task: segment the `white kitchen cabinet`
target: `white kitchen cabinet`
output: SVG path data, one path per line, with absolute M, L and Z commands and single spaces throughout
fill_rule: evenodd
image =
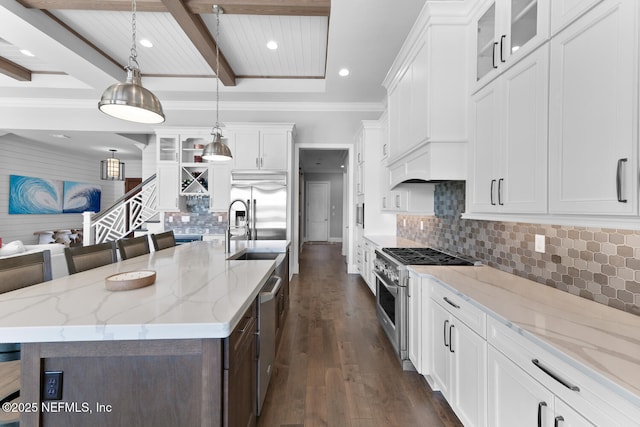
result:
M 542 407 L 543 426 L 629 426 L 636 425 L 640 411 L 633 403 L 613 393 L 598 380 L 585 374 L 582 369 L 576 369 L 577 365 L 570 364 L 525 337 L 525 333 L 494 319 L 489 319 L 487 338 L 489 345 L 488 383 L 489 401 L 489 425 L 498 427 L 511 425 L 510 420 L 521 420 L 517 425 L 528 426 L 537 426 L 538 402 L 545 402 L 546 406 Z
M 386 120 L 386 115 L 379 120 L 363 120 L 355 141 L 356 153 L 356 163 L 354 172 L 357 198 L 356 203 L 364 205 L 364 233 L 370 235 L 390 234 L 394 236 L 396 229 L 395 215 L 381 211 L 381 196 L 386 189 L 386 175 L 381 172 L 381 153 L 380 146 L 384 140 L 382 120 Z
M 224 163 L 220 162 L 217 163 L 213 162 L 210 165 L 210 185 L 212 189 L 210 196 L 210 211 L 218 212 L 222 211 L 226 212 L 229 206 L 230 200 L 230 190 L 231 186 L 230 182 L 231 178 L 231 166 L 229 162 Z
M 176 135 L 159 135 L 157 138 L 157 162 L 160 163 L 168 162 L 169 163 L 177 163 L 179 160 L 179 148 L 178 150 L 179 142 L 179 137 L 176 133 Z
M 361 238 L 362 262 L 363 268 L 361 274 L 367 285 L 371 291 L 375 296 L 376 290 L 375 276 L 373 273 L 375 256 L 375 252 L 376 246 L 371 242 L 365 238 Z
M 637 48 L 638 2 L 633 0 L 610 0 L 601 3 L 561 32 L 551 40 L 550 68 L 549 161 L 549 213 L 568 214 L 634 215 L 638 213 L 637 159 L 638 47 Z
M 425 7 L 415 23 L 412 31 L 407 37 L 383 84 L 388 94 L 389 143 L 388 156 L 390 165 L 409 152 L 429 141 L 440 142 L 461 142 L 467 139 L 466 113 L 468 90 L 465 80 L 468 73 L 468 21 L 467 12 L 460 3 L 441 4 L 435 1 Z
M 442 392 L 456 414 L 465 426 L 485 426 L 487 402 L 486 390 L 487 380 L 487 344 L 483 335 L 485 331 L 485 314 L 479 309 L 437 283 L 432 282 L 431 291 L 431 302 L 432 368 L 430 374 L 436 388 Z
M 472 42 L 474 57 L 472 92 L 476 91 L 485 85 L 547 40 L 549 36 L 550 0 L 495 0 L 486 3 L 484 8 L 480 9 L 473 20 L 475 29 Z
M 594 425 L 537 381 L 496 349 L 489 345 L 488 354 L 488 398 L 489 402 L 488 415 L 488 425 L 495 427 L 509 427 L 513 426 L 530 427 L 550 426 L 567 427 L 593 427 Z
M 553 0 L 551 3 L 551 32 L 552 36 L 556 34 L 594 6 L 604 0 Z
M 289 170 L 288 161 L 290 158 L 290 131 L 286 130 L 261 130 L 260 134 L 259 153 L 260 157 L 259 164 L 259 169 L 266 170 Z
M 548 89 L 548 46 L 544 45 L 474 95 L 471 101 L 471 138 L 472 167 L 469 180 L 470 212 L 539 213 L 547 213 L 547 159 Z
M 157 171 L 157 209 L 160 211 L 179 211 L 179 197 L 180 169 L 178 162 L 171 162 L 173 163 L 158 164 Z
M 232 151 L 234 170 L 289 170 L 290 151 L 292 150 L 292 125 L 273 126 L 253 124 L 249 125 L 227 124 L 223 130 L 223 135 L 227 138 L 228 144 Z
M 427 215 L 433 215 L 434 211 L 434 200 L 435 184 L 431 183 L 410 183 L 397 185 L 394 190 L 383 192 L 381 196 L 381 209 L 385 212 L 408 213 L 417 213 Z
M 423 374 L 422 359 L 422 341 L 424 333 L 423 330 L 422 287 L 420 276 L 409 269 L 408 290 L 407 289 L 408 302 L 408 348 L 409 358 L 418 373 Z
M 494 427 L 510 427 L 515 426 L 530 427 L 553 426 L 554 395 L 511 361 L 505 356 L 490 345 L 488 351 L 488 425 Z

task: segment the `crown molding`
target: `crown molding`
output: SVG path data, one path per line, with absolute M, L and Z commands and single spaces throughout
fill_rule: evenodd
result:
M 382 102 L 361 103 L 355 102 L 235 102 L 220 102 L 220 109 L 228 111 L 255 111 L 328 112 L 383 112 L 386 105 Z M 0 107 L 19 108 L 34 108 L 45 109 L 49 108 L 90 109 L 97 109 L 97 99 L 66 99 L 44 98 L 23 98 L 13 97 L 11 98 L 0 98 Z M 216 107 L 215 101 L 169 101 L 162 101 L 163 109 L 167 111 L 213 111 Z

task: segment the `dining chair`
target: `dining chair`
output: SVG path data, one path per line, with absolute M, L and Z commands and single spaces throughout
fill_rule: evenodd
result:
M 155 251 L 157 251 L 171 247 L 176 246 L 175 236 L 173 230 L 165 232 L 151 235 L 152 242 L 154 247 Z
M 116 241 L 110 241 L 88 246 L 68 247 L 65 248 L 65 257 L 69 274 L 73 274 L 102 266 L 113 263 L 117 261 Z
M 0 259 L 0 294 L 51 280 L 52 276 L 50 250 L 8 258 Z M 0 406 L 6 403 L 15 402 L 20 396 L 20 343 L 0 343 Z M 5 412 L 0 414 L 0 427 L 19 426 L 19 414 Z
M 149 242 L 147 234 L 139 237 L 123 239 L 118 240 L 118 247 L 120 254 L 122 260 L 124 260 L 146 254 L 150 254 Z

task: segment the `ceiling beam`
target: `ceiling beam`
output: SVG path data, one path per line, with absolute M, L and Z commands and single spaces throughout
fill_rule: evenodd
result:
M 192 14 L 186 7 L 182 0 L 161 0 L 166 8 L 183 30 L 211 68 L 215 71 L 218 67 L 216 60 L 216 44 L 208 29 L 199 15 Z M 223 54 L 219 51 L 219 80 L 226 86 L 236 86 L 236 76 Z
M 331 0 L 221 0 L 217 1 L 213 0 L 185 0 L 190 10 L 194 13 L 203 14 L 208 13 L 212 13 L 212 5 L 217 4 L 221 7 L 225 14 L 267 15 L 309 16 L 329 16 L 331 4 Z
M 0 73 L 8 76 L 19 81 L 31 81 L 31 71 L 17 64 L 2 57 L 0 57 Z
M 205 14 L 212 13 L 212 6 L 216 4 L 220 5 L 226 14 L 270 15 L 311 16 L 330 16 L 331 0 L 203 0 L 185 0 L 186 8 L 193 14 Z M 24 7 L 47 10 L 65 9 L 74 10 L 131 11 L 131 0 L 18 0 Z M 162 0 L 136 0 L 136 7 L 138 11 L 153 12 L 168 12 Z

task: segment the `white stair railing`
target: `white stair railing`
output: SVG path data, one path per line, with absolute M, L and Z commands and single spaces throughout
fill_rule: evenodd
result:
M 87 212 L 83 212 L 83 245 L 86 246 L 119 239 L 127 235 L 135 230 L 158 213 L 157 208 L 157 182 L 155 173 L 119 199 L 108 209 L 98 214 Z

